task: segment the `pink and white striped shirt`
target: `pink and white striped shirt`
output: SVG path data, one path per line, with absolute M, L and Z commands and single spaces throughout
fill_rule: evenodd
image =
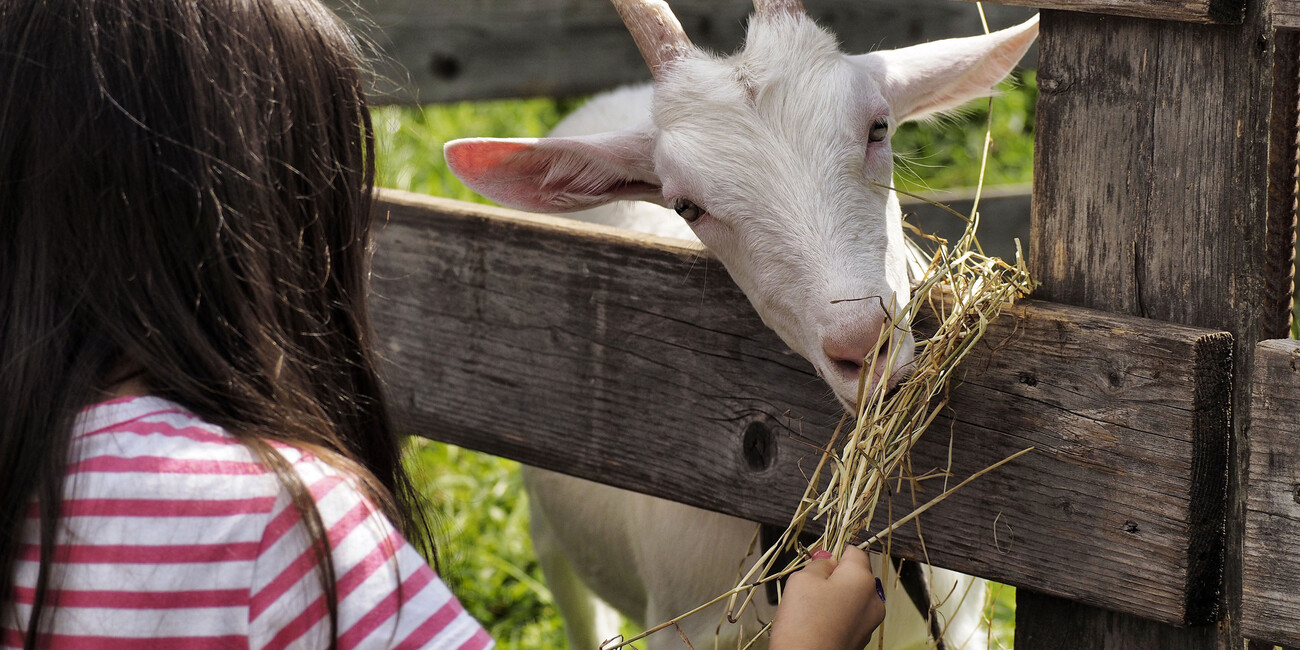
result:
M 82 412 L 75 426 L 55 568 L 58 588 L 53 628 L 41 645 L 63 648 L 327 648 L 328 618 L 307 536 L 287 492 L 241 443 L 177 405 L 156 397 L 134 397 L 100 404 Z M 491 647 L 491 640 L 409 543 L 357 491 L 346 475 L 308 454 L 280 444 L 279 449 L 312 493 L 328 532 L 337 577 L 339 648 L 437 648 L 475 650 Z M 28 620 L 39 560 L 35 505 L 23 533 L 15 587 L 16 612 L 0 613 L 0 647 L 21 647 L 23 638 L 18 621 Z

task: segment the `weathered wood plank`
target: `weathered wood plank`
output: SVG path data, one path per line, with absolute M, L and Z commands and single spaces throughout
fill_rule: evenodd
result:
M 1265 338 L 1288 338 L 1291 332 L 1295 294 L 1294 276 L 1296 251 L 1298 146 L 1300 134 L 1300 31 L 1282 30 L 1275 33 L 1272 101 L 1270 125 L 1267 235 L 1266 240 L 1267 287 L 1261 336 Z
M 1091 617 L 1075 616 L 1079 604 L 1052 596 L 1037 594 L 1033 599 L 1017 600 L 1017 618 L 1016 647 L 1026 647 L 1042 650 L 1119 649 L 1166 650 L 1194 645 L 1205 647 L 1214 647 L 1215 629 L 1211 626 L 1201 626 L 1191 629 L 1180 628 L 1103 609 L 1097 611 L 1095 618 L 1100 619 L 1100 624 Z M 1021 620 L 1035 623 L 1022 625 Z
M 1201 488 L 1226 493 L 1223 556 L 1213 551 L 1197 557 L 1204 567 L 1223 567 L 1222 589 L 1207 591 L 1195 618 L 1221 618 L 1214 635 L 1191 629 L 1172 648 L 1240 648 L 1240 574 L 1243 527 L 1250 359 L 1260 332 L 1266 275 L 1264 266 L 1271 54 L 1263 2 L 1255 1 L 1241 26 L 1203 25 L 1044 11 L 1041 35 L 1034 214 L 1031 224 L 1031 267 L 1042 282 L 1040 297 L 1057 302 L 1231 331 L 1235 338 L 1233 433 L 1227 466 L 1205 470 Z M 1106 611 L 1072 606 L 1081 626 L 1136 634 L 1146 621 L 1119 622 Z M 1060 624 L 1060 616 L 1019 619 L 1017 648 L 1021 633 L 1070 635 L 1079 627 Z M 1017 599 L 1032 599 L 1032 592 L 1022 591 Z
M 341 0 L 327 0 L 382 49 L 388 60 L 378 62 L 384 82 L 380 84 L 380 101 L 402 103 L 531 96 L 573 96 L 649 79 L 649 72 L 609 0 L 360 0 L 363 16 L 358 16 Z M 865 51 L 981 32 L 976 7 L 947 0 L 806 0 L 809 14 L 836 33 L 848 51 Z M 732 52 L 740 45 L 752 3 L 748 0 L 672 0 L 673 8 L 693 42 L 716 52 Z M 1034 13 L 1026 7 L 987 7 L 993 27 L 1011 26 Z M 1023 65 L 1032 67 L 1032 53 Z
M 1300 29 L 1300 0 L 1270 0 L 1270 17 L 1273 27 L 1279 29 Z
M 1242 21 L 1245 8 L 1245 0 L 999 0 L 998 4 L 1027 6 L 1043 9 L 1075 11 L 1122 16 L 1202 23 L 1238 23 Z
M 785 524 L 804 488 L 805 478 L 841 413 L 809 365 L 766 329 L 718 263 L 695 245 L 562 220 L 397 193 L 385 193 L 389 222 L 379 236 L 374 275 L 376 320 L 394 405 L 406 430 L 537 465 L 765 522 Z M 931 560 L 936 564 L 1166 621 L 1183 621 L 1206 580 L 1194 555 L 1204 550 L 1203 511 L 1216 509 L 1216 495 L 1196 491 L 1205 456 L 1224 451 L 1230 337 L 1226 334 L 1029 301 L 995 324 L 948 409 L 912 457 L 917 474 L 945 464 L 951 432 L 955 480 L 1032 445 L 1039 449 L 965 490 L 922 517 Z M 775 431 L 775 453 L 766 466 L 745 459 L 745 431 Z M 913 558 L 920 553 L 911 527 L 894 535 L 894 548 Z M 911 510 L 911 494 L 896 495 L 894 514 Z M 941 489 L 931 481 L 916 498 L 926 500 Z
M 1271 340 L 1260 343 L 1256 350 L 1252 405 L 1250 477 L 1247 498 L 1246 535 L 1243 587 L 1243 626 L 1246 637 L 1291 646 L 1300 646 L 1300 340 Z

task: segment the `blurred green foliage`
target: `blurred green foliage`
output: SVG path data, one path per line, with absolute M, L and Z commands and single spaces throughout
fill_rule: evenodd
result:
M 975 100 L 955 113 L 928 122 L 910 123 L 901 126 L 891 141 L 896 160 L 895 173 L 897 187 L 910 192 L 975 186 L 978 182 L 981 159 L 988 125 L 990 100 Z M 1025 71 L 1019 78 L 1003 84 L 1004 91 L 991 100 L 993 113 L 992 138 L 984 184 L 988 186 L 1031 182 L 1033 166 L 1033 134 L 1037 89 L 1035 71 Z
M 540 571 L 528 532 L 528 510 L 518 471 L 518 463 L 445 444 L 412 437 L 405 462 L 420 492 L 427 498 L 429 519 L 437 528 L 442 577 L 472 615 L 483 624 L 502 649 L 564 648 L 563 625 Z
M 989 620 L 990 628 L 989 648 L 992 650 L 1013 648 L 1014 642 L 1016 612 L 1015 587 L 989 582 L 988 587 L 986 607 L 986 616 Z
M 413 439 L 406 461 L 426 499 L 433 520 L 439 527 L 443 576 L 470 612 L 485 625 L 502 650 L 564 648 L 563 625 L 543 578 L 529 538 L 527 503 L 515 462 L 425 440 Z M 534 137 L 544 135 L 582 100 L 531 99 L 412 107 L 381 106 L 374 111 L 380 186 L 486 203 L 449 173 L 441 153 L 444 142 L 459 137 Z M 989 104 L 980 100 L 957 114 L 926 123 L 903 125 L 891 141 L 897 157 L 896 174 L 899 188 L 911 191 L 971 186 L 977 182 Z M 1035 82 L 1032 72 L 993 100 L 993 143 L 985 182 L 989 185 L 1029 182 L 1032 172 Z M 1011 648 L 1014 631 L 1014 588 L 990 585 L 993 647 Z
M 535 99 L 458 103 L 428 106 L 382 106 L 372 112 L 377 141 L 377 173 L 380 186 L 481 203 L 491 203 L 467 188 L 449 172 L 442 154 L 443 145 L 450 140 L 463 137 L 538 137 L 545 134 L 584 100 L 539 98 Z

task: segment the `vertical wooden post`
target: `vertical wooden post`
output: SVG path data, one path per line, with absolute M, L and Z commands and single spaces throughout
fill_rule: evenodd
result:
M 1061 12 L 1042 12 L 1034 209 L 1031 230 L 1031 265 L 1042 285 L 1036 298 L 1230 331 L 1235 335 L 1233 436 L 1220 443 L 1227 453 L 1197 460 L 1197 480 L 1203 489 L 1223 492 L 1224 544 L 1193 554 L 1194 572 L 1209 584 L 1193 585 L 1185 609 L 1188 628 L 1178 628 L 1018 590 L 1016 648 L 1241 648 L 1240 606 L 1247 420 L 1252 353 L 1261 330 L 1267 271 L 1264 262 L 1267 204 L 1271 47 L 1261 0 L 1250 0 L 1243 25 L 1207 26 Z M 1218 526 L 1217 521 L 1199 521 L 1188 526 Z
M 1296 245 L 1297 153 L 1298 124 L 1300 115 L 1300 31 L 1287 29 L 1275 33 L 1272 109 L 1269 152 L 1268 215 L 1266 254 L 1268 284 L 1262 338 L 1289 338 L 1293 313 L 1295 249 Z

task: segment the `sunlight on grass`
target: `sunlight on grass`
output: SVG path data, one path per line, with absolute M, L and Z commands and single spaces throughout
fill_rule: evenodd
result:
M 565 645 L 562 622 L 555 609 L 550 591 L 546 587 L 528 534 L 528 508 L 518 469 L 518 463 L 444 444 L 413 437 L 405 460 L 417 487 L 428 500 L 430 520 L 439 531 L 438 550 L 442 565 L 442 577 L 472 615 L 483 624 L 501 649 L 561 648 Z

